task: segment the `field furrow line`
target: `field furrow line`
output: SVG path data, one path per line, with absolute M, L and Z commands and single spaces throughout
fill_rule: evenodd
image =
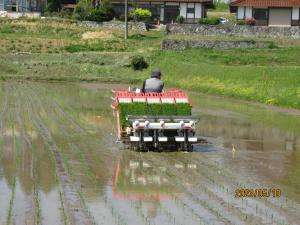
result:
M 6 92 L 6 88 L 5 83 L 3 84 L 2 82 L 4 93 L 1 93 L 1 97 L 4 96 L 4 100 L 0 102 L 3 104 L 1 104 L 0 121 L 0 147 L 1 145 L 0 154 L 0 161 L 2 158 L 3 153 L 4 149 L 3 147 L 4 131 L 3 129 L 5 117 L 8 110 L 8 93 Z
M 137 213 L 135 208 L 131 206 L 133 204 L 130 200 L 122 199 L 117 199 L 117 198 L 113 196 L 113 194 L 112 190 L 110 186 L 106 186 L 104 198 L 106 203 L 109 207 L 110 208 L 113 215 L 116 215 L 121 224 L 125 224 L 129 225 L 134 224 L 147 224 L 143 216 Z
M 49 151 L 49 147 L 43 141 L 41 135 L 39 135 L 39 131 L 32 122 L 32 109 L 28 99 L 28 90 L 22 85 L 22 90 L 25 95 L 22 95 L 24 104 L 25 102 L 26 121 L 29 121 L 25 124 L 28 125 L 27 130 L 31 132 L 32 136 L 32 139 L 36 139 L 32 144 L 33 151 L 36 156 L 34 162 L 33 174 L 36 174 L 34 182 L 34 188 L 36 205 L 39 205 L 40 207 L 36 213 L 38 219 L 40 216 L 41 220 L 40 223 L 47 225 L 58 224 L 62 224 L 66 225 L 70 223 L 66 214 L 64 204 L 61 196 L 63 196 L 60 183 L 56 173 L 55 160 L 52 152 Z M 47 194 L 43 191 L 41 187 L 42 183 L 40 175 L 41 171 L 38 171 L 38 164 L 45 163 L 41 161 L 40 157 L 44 154 L 44 151 L 48 157 L 46 158 L 50 164 L 52 169 L 47 172 L 54 176 L 55 182 L 55 186 L 51 192 Z M 50 210 L 51 214 L 48 213 Z M 25 118 L 25 115 L 22 117 Z M 41 140 L 41 142 L 38 141 Z
M 14 104 L 15 102 L 15 117 L 14 124 L 16 136 L 16 140 L 18 153 L 19 159 L 18 157 L 19 162 L 17 166 L 17 178 L 15 196 L 17 203 L 13 205 L 12 212 L 13 218 L 12 220 L 17 224 L 36 224 L 36 218 L 32 215 L 35 215 L 35 209 L 34 198 L 32 192 L 34 190 L 28 190 L 28 193 L 25 193 L 22 188 L 23 177 L 22 175 L 28 172 L 29 176 L 29 183 L 31 184 L 34 179 L 32 172 L 32 155 L 30 143 L 29 139 L 25 136 L 25 132 L 22 121 L 21 116 L 21 106 L 20 95 L 16 89 L 16 86 L 14 85 L 13 93 L 15 97 Z M 29 189 L 32 188 L 30 184 Z
M 236 221 L 243 225 L 243 221 L 240 217 L 236 217 L 237 215 L 228 214 L 228 215 L 224 214 L 222 211 L 226 212 L 227 210 L 222 202 L 214 201 L 217 199 L 212 200 L 213 195 L 209 196 L 203 186 L 197 188 L 197 194 L 201 194 L 202 198 L 205 198 L 205 201 L 198 198 L 195 203 L 199 204 L 207 210 L 211 214 L 212 218 L 217 218 L 214 220 L 228 224 L 232 224 Z M 203 177 L 199 176 L 191 176 L 191 174 L 187 174 L 179 171 L 174 172 L 173 167 L 174 163 L 170 164 L 170 159 L 165 158 L 161 157 L 160 163 L 169 169 L 166 170 L 170 173 L 168 175 L 173 178 L 172 181 L 182 190 L 186 193 L 186 195 L 191 197 L 191 199 L 195 199 L 195 197 L 191 190 L 188 190 L 184 184 L 184 182 L 191 183 L 194 189 L 196 180 L 203 181 Z M 191 208 L 192 211 L 205 221 L 206 216 L 204 215 L 200 216 L 201 211 L 196 211 Z M 159 159 L 152 158 L 153 165 Z M 191 181 L 187 178 L 192 177 Z M 190 207 L 190 204 L 185 206 Z M 179 160 L 177 163 L 181 163 Z
M 203 169 L 198 169 L 197 172 L 192 170 L 187 174 L 182 176 L 189 182 L 193 180 L 201 180 L 202 183 L 193 183 L 193 190 L 186 192 L 193 200 L 199 202 L 215 213 L 218 217 L 222 217 L 226 220 L 229 225 L 230 223 L 237 224 L 244 224 L 246 219 L 248 224 L 250 222 L 255 224 L 260 223 L 262 218 L 258 218 L 256 214 L 252 215 L 245 214 L 241 208 L 235 206 L 235 204 L 231 204 L 227 201 L 222 198 L 223 195 L 232 195 L 227 191 L 232 189 L 224 189 L 223 186 L 217 186 L 216 182 L 211 184 L 211 180 L 207 176 L 206 171 L 203 167 Z M 177 163 L 181 163 L 181 161 L 172 158 L 173 163 L 171 164 Z M 210 177 L 214 177 L 212 174 Z
M 66 132 L 73 135 L 66 135 L 69 137 L 73 137 L 74 135 L 83 136 L 86 138 L 85 144 L 94 143 L 100 146 L 104 144 L 109 146 L 111 150 L 110 152 L 105 151 L 101 151 L 102 156 L 106 155 L 107 157 L 111 157 L 112 153 L 118 148 L 113 147 L 112 149 L 113 144 L 111 144 L 115 142 L 112 137 L 108 132 L 107 126 L 106 129 L 99 129 L 98 128 L 96 132 L 100 134 L 96 140 L 94 135 L 91 133 L 89 127 L 85 127 L 81 125 L 72 118 L 72 114 L 76 114 L 73 108 L 67 105 L 64 105 L 64 108 L 68 109 L 67 113 L 63 108 L 58 102 L 55 98 L 55 96 L 49 97 L 50 93 L 49 89 L 46 88 L 40 85 L 38 86 L 36 85 L 39 92 L 38 94 L 40 98 L 36 100 L 43 106 L 45 101 L 49 107 L 47 108 L 54 112 L 51 116 L 52 120 L 59 122 L 58 119 L 62 122 L 68 121 L 70 118 L 71 125 L 74 123 L 77 124 L 79 129 L 74 128 L 74 126 L 70 126 L 62 127 L 63 130 L 68 128 L 71 129 Z M 106 160 L 103 160 L 103 163 L 106 163 Z M 110 127 L 114 125 L 110 124 Z M 93 128 L 93 132 L 95 132 Z
M 62 155 L 64 159 L 64 161 L 67 166 L 69 173 L 71 177 L 78 177 L 78 174 L 74 174 L 74 170 L 73 170 L 68 162 L 70 161 L 70 156 L 74 155 L 75 156 L 73 157 L 78 156 L 80 161 L 82 162 L 80 166 L 82 168 L 79 172 L 84 172 L 85 175 L 90 178 L 90 179 L 94 185 L 98 185 L 97 180 L 97 176 L 92 172 L 92 168 L 93 164 L 101 163 L 101 164 L 105 163 L 101 159 L 99 155 L 94 151 L 94 147 L 89 145 L 94 141 L 87 141 L 87 144 L 85 144 L 85 147 L 80 147 L 69 138 L 71 137 L 66 137 L 64 141 L 70 144 L 66 145 L 65 145 L 64 149 L 65 151 L 69 149 L 67 153 L 63 154 Z M 57 121 L 57 125 L 59 128 L 62 124 Z M 54 116 L 52 116 L 57 118 L 58 115 Z M 68 154 L 68 158 L 65 157 Z M 89 211 L 90 213 L 90 209 L 86 209 Z M 67 146 L 70 148 L 66 148 Z M 95 216 L 92 217 L 96 217 L 96 214 Z M 54 122 L 53 119 L 52 122 Z M 129 224 L 131 223 L 126 223 Z
M 51 100 L 54 108 L 55 107 L 63 117 L 66 120 L 70 123 L 71 123 L 74 128 L 76 128 L 76 132 L 81 133 L 86 133 L 86 131 L 85 129 L 81 127 L 81 125 L 74 120 L 70 115 L 66 113 L 62 106 L 53 98 L 51 98 Z M 35 85 L 35 90 L 40 92 L 38 93 L 40 93 L 45 96 L 49 96 L 50 92 L 49 89 L 42 87 L 44 86 L 39 85 Z M 46 92 L 46 95 L 43 94 L 43 92 Z M 65 107 L 67 107 L 66 105 Z
M 10 92 L 8 91 L 8 87 L 6 83 L 2 83 L 3 96 L 4 100 L 2 102 L 0 122 L 0 133 L 0 190 L 0 201 L 1 205 L 0 212 L 0 224 L 6 224 L 7 221 L 10 202 L 12 192 L 11 190 L 13 183 L 13 178 L 4 176 L 9 171 L 13 173 L 13 168 L 8 168 L 4 166 L 5 162 L 9 160 L 10 158 L 15 156 L 12 154 L 13 146 L 11 132 L 12 130 L 10 125 L 11 121 L 11 107 L 9 107 L 10 102 L 12 97 Z
M 80 161 L 81 163 L 80 168 L 81 166 L 80 173 L 84 172 L 84 175 L 90 178 L 90 180 L 94 185 L 95 187 L 99 186 L 97 177 L 92 171 L 91 165 L 99 163 L 104 163 L 103 160 L 98 161 L 100 155 L 91 155 L 91 153 L 96 153 L 94 152 L 94 148 L 93 146 L 89 147 L 89 144 L 86 144 L 86 146 L 79 149 L 80 148 L 76 145 L 76 141 L 75 144 L 72 139 L 68 136 L 69 137 L 65 137 L 64 141 L 69 144 L 64 144 L 63 149 L 64 147 L 64 152 L 68 149 L 68 153 L 62 153 L 62 157 L 67 168 L 69 174 L 71 178 L 78 178 L 78 173 L 75 172 L 74 168 L 71 168 L 69 161 L 70 161 L 70 156 L 74 155 L 75 159 Z M 61 129 L 60 128 L 62 123 L 55 118 L 59 118 L 63 115 L 54 115 L 50 116 L 56 120 L 51 120 L 51 124 L 55 123 L 55 124 L 58 128 L 58 133 Z M 83 197 L 81 193 L 81 189 L 82 185 L 76 185 L 78 186 L 78 192 L 79 192 L 82 199 L 84 201 Z M 100 215 L 91 215 L 90 209 L 86 207 L 86 209 L 92 217 L 98 216 Z M 47 99 L 43 99 L 43 101 L 38 101 L 41 102 L 48 103 Z M 47 109 L 43 109 L 43 105 L 39 104 L 40 109 L 46 110 Z M 47 110 L 48 115 L 54 110 Z M 90 160 L 88 161 L 91 163 L 86 163 L 88 162 L 86 156 L 89 156 Z M 74 184 L 76 180 L 77 179 L 73 179 Z M 50 102 L 48 106 L 52 106 Z M 106 217 L 110 215 L 102 215 Z M 87 152 L 84 155 L 83 152 Z M 51 107 L 52 109 L 56 107 Z M 84 187 L 86 185 L 84 184 L 83 184 Z M 98 214 L 101 212 L 97 212 Z M 81 150 L 84 149 L 85 151 Z M 35 102 L 37 102 L 36 99 Z M 59 145 L 59 143 L 56 144 Z M 75 158 L 78 157 L 80 158 Z
M 198 161 L 194 159 L 190 160 L 198 165 L 199 169 L 195 175 L 196 177 L 200 174 L 208 179 L 207 184 L 210 185 L 209 190 L 211 190 L 213 184 L 213 189 L 215 189 L 217 194 L 221 190 L 227 190 L 227 194 L 222 197 L 225 197 L 224 201 L 230 201 L 230 200 L 240 203 L 236 205 L 243 204 L 239 200 L 234 198 L 233 190 L 237 188 L 242 188 L 248 184 L 249 187 L 257 186 L 257 188 L 261 187 L 261 184 L 259 185 L 252 181 L 244 180 L 244 181 L 239 180 L 238 182 L 232 178 L 231 172 L 223 168 L 211 167 L 213 166 L 206 163 L 209 160 L 203 160 L 198 157 Z M 247 199 L 246 202 L 251 202 L 248 207 L 252 208 L 252 212 L 256 214 L 261 211 L 266 212 L 272 211 L 273 213 L 269 215 L 269 220 L 274 221 L 288 221 L 292 224 L 300 218 L 296 219 L 296 216 L 286 211 L 280 206 L 280 202 L 271 201 L 270 199 L 266 199 L 262 203 L 262 199 Z M 212 173 L 212 171 L 223 171 L 219 173 Z M 217 185 L 220 189 L 218 192 L 216 189 Z M 244 182 L 242 187 L 239 183 Z M 228 193 L 229 189 L 231 193 Z M 245 208 L 241 206 L 241 209 Z M 182 157 L 185 158 L 185 156 Z M 205 171 L 205 173 L 202 172 Z
M 15 122 L 14 118 L 15 114 L 15 102 L 13 89 L 14 88 L 10 87 L 10 93 L 12 97 L 10 104 L 10 111 L 11 109 L 10 118 L 10 129 L 12 141 L 12 145 L 10 147 L 12 148 L 15 160 L 13 168 L 13 172 L 12 183 L 11 192 L 8 210 L 7 213 L 6 221 L 6 225 L 15 224 L 14 216 L 13 213 L 13 209 L 15 202 L 16 189 L 17 181 L 17 175 L 18 169 L 20 162 L 20 144 L 18 139 L 17 139 L 15 127 Z M 7 149 L 3 150 L 6 151 L 6 150 Z
M 99 136 L 92 133 L 84 127 L 81 127 L 80 131 L 72 126 L 73 125 L 65 121 L 68 121 L 66 117 L 70 117 L 71 119 L 70 113 L 64 112 L 62 115 L 61 111 L 56 108 L 60 105 L 53 103 L 54 99 L 49 97 L 47 93 L 39 92 L 38 94 L 39 98 L 35 98 L 35 102 L 38 102 L 42 110 L 45 112 L 47 111 L 47 115 L 51 118 L 50 122 L 56 122 L 60 127 L 58 131 L 62 133 L 69 140 L 73 141 L 79 139 L 77 138 L 84 139 L 84 146 L 79 149 L 87 149 L 87 145 L 89 146 L 93 144 L 99 148 L 103 146 L 103 142 L 107 140 L 107 134 L 107 130 L 97 130 L 97 134 L 99 131 L 100 132 L 106 135 L 105 137 L 99 133 Z M 87 150 L 88 155 L 97 154 L 93 156 L 95 160 L 97 158 L 102 161 L 102 164 L 106 164 L 109 160 L 104 160 L 100 157 L 97 157 L 99 153 L 95 151 L 95 146 L 90 146 L 88 152 Z M 101 151 L 101 156 L 109 159 L 112 155 L 111 152 L 105 151 Z M 43 107 L 47 102 L 48 107 L 47 109 Z M 109 144 L 110 148 L 112 145 L 112 141 L 110 141 Z M 80 142 L 76 144 L 80 146 Z M 115 149 L 114 147 L 110 149 Z
M 222 205 L 230 207 L 230 211 L 235 213 L 236 215 L 240 215 L 241 219 L 254 222 L 255 223 L 260 222 L 255 220 L 259 219 L 263 223 L 274 223 L 283 224 L 288 218 L 285 217 L 278 213 L 269 214 L 270 209 L 261 201 L 253 199 L 247 199 L 245 202 L 241 199 L 235 199 L 233 192 L 228 190 L 234 190 L 235 187 L 229 186 L 224 181 L 223 185 L 218 185 L 215 181 L 211 182 L 211 181 L 207 176 L 213 177 L 213 173 L 209 175 L 200 171 L 207 171 L 201 169 L 197 171 L 191 171 L 190 177 L 195 178 L 201 179 L 206 178 L 206 182 L 202 185 L 196 184 L 197 190 L 201 189 L 205 190 L 211 197 Z M 195 194 L 191 193 L 194 199 L 199 199 L 199 193 Z M 224 209 L 223 212 L 229 211 Z M 175 158 L 174 161 L 179 162 Z M 222 180 L 220 177 L 218 181 Z M 249 201 L 252 204 L 248 204 Z M 265 213 L 258 213 L 263 212 Z
M 201 206 L 207 210 L 197 212 L 192 208 L 184 204 L 179 200 L 172 200 L 173 204 L 164 204 L 162 201 L 163 210 L 165 213 L 166 211 L 170 218 L 170 214 L 176 222 L 176 217 L 180 222 L 182 216 L 185 212 L 191 216 L 193 223 L 199 223 L 210 224 L 211 221 L 207 221 L 206 218 L 212 218 L 215 220 L 219 220 L 220 224 L 220 219 L 215 211 L 211 211 L 212 207 L 208 208 L 206 204 Z M 149 162 L 151 165 L 151 169 L 159 173 L 163 172 L 159 169 L 163 164 L 165 168 L 169 168 L 163 173 L 167 176 L 168 180 L 172 180 L 172 186 L 177 187 L 179 192 L 181 189 L 184 193 L 188 190 L 182 182 L 186 179 L 178 175 L 171 172 L 174 168 L 169 166 L 167 161 L 162 157 L 156 155 L 156 157 L 149 155 L 142 157 L 143 161 Z M 176 198 L 180 200 L 180 197 Z M 207 212 L 209 215 L 208 217 Z
M 45 143 L 49 148 L 53 155 L 55 159 L 56 170 L 57 176 L 60 182 L 62 193 L 61 197 L 63 201 L 64 207 L 66 207 L 66 212 L 68 216 L 70 224 L 94 224 L 93 220 L 89 217 L 88 212 L 84 209 L 82 201 L 71 181 L 68 174 L 63 161 L 63 157 L 60 152 L 52 137 L 51 133 L 45 125 L 41 120 L 38 114 L 34 109 L 35 107 L 32 98 L 34 96 L 29 96 L 30 111 L 31 119 L 33 123 L 39 131 Z
M 38 188 L 37 179 L 38 181 L 37 164 L 37 152 L 36 148 L 32 142 L 30 135 L 29 135 L 24 123 L 25 123 L 25 114 L 28 110 L 25 103 L 26 102 L 21 93 L 22 89 L 20 91 L 20 86 L 18 86 L 17 95 L 18 93 L 17 103 L 17 107 L 16 120 L 20 129 L 21 133 L 21 137 L 23 142 L 22 145 L 26 145 L 27 143 L 28 149 L 23 149 L 28 151 L 32 151 L 31 158 L 31 170 L 30 172 L 32 180 L 33 185 L 32 189 L 32 194 L 26 198 L 30 198 L 31 207 L 31 211 L 26 211 L 26 217 L 24 221 L 25 224 L 33 224 L 37 225 L 41 224 L 41 217 L 40 198 Z

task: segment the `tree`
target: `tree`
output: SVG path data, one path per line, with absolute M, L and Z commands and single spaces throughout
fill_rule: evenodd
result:
M 103 0 L 100 5 L 101 6 L 98 6 L 91 11 L 91 14 L 89 18 L 90 20 L 95 21 L 101 22 L 105 21 L 109 21 L 113 19 L 115 14 L 113 9 L 109 1 L 107 0 Z
M 61 6 L 61 0 L 49 0 L 47 5 L 46 7 L 46 11 L 53 12 L 58 12 L 60 10 Z
M 74 17 L 77 19 L 82 20 L 87 20 L 91 14 L 92 10 L 92 4 L 91 0 L 79 0 L 75 8 L 73 16 Z

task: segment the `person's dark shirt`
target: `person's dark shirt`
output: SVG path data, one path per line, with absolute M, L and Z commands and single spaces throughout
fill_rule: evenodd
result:
M 161 93 L 163 89 L 164 85 L 163 81 L 159 80 L 161 79 L 155 78 L 150 78 L 146 80 L 145 80 L 143 84 L 142 91 L 142 92 L 146 93 L 151 92 Z

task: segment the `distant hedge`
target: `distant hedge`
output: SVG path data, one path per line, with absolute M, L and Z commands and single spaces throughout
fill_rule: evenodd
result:
M 215 17 L 211 17 L 209 18 L 200 18 L 198 21 L 199 24 L 212 25 L 216 25 L 220 24 L 220 18 Z
M 191 114 L 191 107 L 190 105 L 185 103 L 169 104 L 157 104 L 135 103 L 120 103 L 119 106 L 119 110 L 121 125 L 123 128 L 126 127 L 127 123 L 126 118 L 127 115 L 144 116 L 190 116 Z

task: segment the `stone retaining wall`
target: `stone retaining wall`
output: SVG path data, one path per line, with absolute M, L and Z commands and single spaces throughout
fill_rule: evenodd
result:
M 272 38 L 287 38 L 300 39 L 300 28 L 296 26 L 288 27 L 278 27 L 258 26 L 236 25 L 211 25 L 189 24 L 168 24 L 166 29 L 168 33 L 175 34 L 182 34 L 189 35 L 194 34 L 208 36 L 232 36 L 249 37 L 251 38 L 255 37 Z
M 79 21 L 76 23 L 80 26 L 96 28 L 104 28 L 102 27 L 110 28 L 125 29 L 125 23 L 121 21 L 113 20 L 112 21 L 104 22 L 100 23 L 92 21 Z M 145 31 L 147 30 L 147 27 L 145 23 L 141 22 L 129 22 L 128 25 L 128 29 L 138 30 Z
M 41 13 L 39 12 L 7 12 L 7 17 L 12 19 L 16 19 L 21 17 L 34 18 L 39 18 L 41 17 Z
M 200 40 L 168 40 L 168 39 L 163 41 L 161 45 L 161 49 L 166 50 L 181 50 L 189 48 L 206 48 L 213 49 L 211 48 L 224 49 L 239 49 L 258 48 L 268 48 L 273 46 L 273 42 L 256 42 L 251 40 L 247 41 L 222 41 Z

